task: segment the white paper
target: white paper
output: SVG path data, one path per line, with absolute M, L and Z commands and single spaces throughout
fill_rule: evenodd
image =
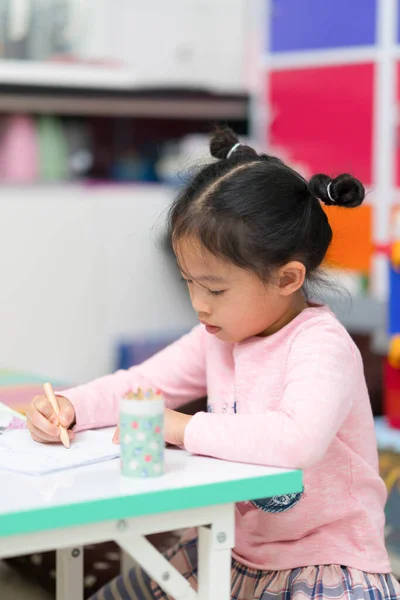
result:
M 13 417 L 17 418 L 22 421 L 25 421 L 26 419 L 22 414 L 18 413 L 10 408 L 6 405 L 0 402 L 0 427 L 4 427 L 8 426 Z
M 28 430 L 18 430 L 6 432 L 0 437 L 0 469 L 31 475 L 41 475 L 113 459 L 117 458 L 120 454 L 120 447 L 111 441 L 115 427 L 98 430 L 88 431 L 77 433 L 68 450 L 61 444 L 43 444 L 33 441 Z

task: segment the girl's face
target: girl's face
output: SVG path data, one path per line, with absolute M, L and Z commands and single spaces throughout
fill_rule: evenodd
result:
M 204 325 L 209 333 L 226 342 L 239 342 L 254 336 L 269 335 L 277 331 L 303 310 L 306 305 L 301 289 L 304 281 L 305 269 L 302 264 L 294 261 L 277 270 L 274 283 L 266 284 L 253 272 L 240 268 L 233 264 L 219 259 L 202 247 L 196 241 L 189 238 L 180 240 L 175 244 L 175 251 L 182 276 L 187 283 L 192 304 L 200 322 Z

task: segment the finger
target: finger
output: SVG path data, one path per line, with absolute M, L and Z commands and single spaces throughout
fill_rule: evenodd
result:
M 53 436 L 54 435 L 49 435 L 38 428 L 34 425 L 33 426 L 32 422 L 28 424 L 28 428 L 30 432 L 32 437 L 38 441 L 50 443 L 59 443 L 60 439 L 59 435 Z
M 30 423 L 28 423 L 28 428 L 30 432 L 32 438 L 36 441 L 43 443 L 58 443 L 61 441 L 59 436 L 55 438 L 51 436 L 45 434 Z M 75 434 L 73 431 L 67 430 L 68 435 L 71 442 L 75 438 Z
M 50 422 L 42 413 L 37 410 L 35 406 L 29 405 L 27 412 L 27 417 L 31 424 L 39 430 L 53 438 L 57 438 L 59 435 L 59 429 L 56 424 Z
M 32 402 L 29 406 L 34 408 L 40 413 L 48 420 L 58 425 L 58 419 L 56 415 L 52 405 L 45 395 L 39 395 L 34 398 Z
M 35 434 L 31 433 L 31 436 L 34 441 L 40 443 L 46 443 L 45 441 L 37 437 Z
M 58 395 L 57 399 L 59 404 L 60 412 L 59 419 L 60 423 L 65 427 L 69 427 L 75 418 L 75 411 L 73 406 L 71 402 L 66 398 Z
M 31 436 L 34 441 L 41 443 L 47 443 L 45 444 L 54 443 L 60 443 L 60 440 L 58 439 L 48 441 L 43 439 L 31 431 Z M 75 436 L 74 432 L 68 431 L 68 435 L 69 435 L 71 441 L 73 440 Z
M 120 442 L 120 431 L 118 426 L 115 431 L 113 436 L 112 441 L 115 444 L 119 444 Z

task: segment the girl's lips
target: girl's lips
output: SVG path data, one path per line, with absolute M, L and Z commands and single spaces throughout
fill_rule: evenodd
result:
M 221 328 L 216 326 L 210 325 L 205 322 L 201 321 L 201 322 L 205 327 L 206 331 L 210 334 L 214 334 L 218 333 L 221 329 Z
M 210 334 L 214 334 L 218 333 L 221 329 L 220 327 L 212 326 L 208 326 L 208 325 L 204 328 L 206 328 L 206 331 Z

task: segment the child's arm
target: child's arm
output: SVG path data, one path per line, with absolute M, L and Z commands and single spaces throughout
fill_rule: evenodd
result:
M 79 430 L 116 424 L 118 419 L 119 399 L 130 389 L 145 388 L 160 389 L 164 394 L 168 408 L 177 408 L 189 401 L 206 395 L 206 378 L 204 340 L 205 332 L 203 327 L 198 326 L 185 336 L 142 364 L 98 379 L 86 384 L 59 393 L 71 401 L 75 409 L 76 429 Z
M 184 439 L 186 449 L 191 452 L 234 461 L 280 467 L 305 469 L 318 462 L 323 456 L 352 408 L 353 393 L 357 386 L 365 386 L 361 364 L 356 372 L 355 363 L 360 358 L 355 356 L 349 340 L 339 329 L 319 325 L 311 327 L 300 333 L 293 343 L 288 358 L 286 382 L 280 409 L 260 414 L 239 414 L 225 415 L 210 413 L 200 413 L 194 416 L 186 427 Z

